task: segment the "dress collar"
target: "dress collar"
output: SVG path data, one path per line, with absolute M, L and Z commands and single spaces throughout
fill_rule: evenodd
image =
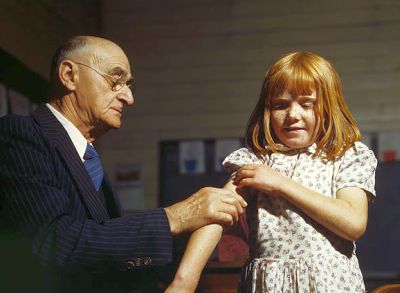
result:
M 308 147 L 296 149 L 292 149 L 280 144 L 277 144 L 280 146 L 281 150 L 279 153 L 292 155 L 300 153 L 306 153 L 315 154 L 317 149 L 317 145 L 318 144 L 314 143 Z M 266 146 L 266 148 L 270 153 L 270 150 L 268 146 Z

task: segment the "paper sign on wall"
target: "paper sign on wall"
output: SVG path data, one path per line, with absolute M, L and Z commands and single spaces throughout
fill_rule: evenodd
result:
M 179 158 L 180 174 L 201 174 L 205 173 L 205 146 L 203 141 L 185 141 L 179 143 Z
M 391 132 L 385 132 L 379 133 L 378 138 L 378 144 L 379 160 L 385 162 L 397 161 L 400 160 L 400 133 L 398 130 L 397 132 L 393 131 Z
M 118 164 L 115 171 L 115 175 L 116 185 L 121 204 L 122 210 L 125 211 L 129 211 L 140 210 L 144 208 L 144 204 L 143 179 L 143 169 L 141 164 Z

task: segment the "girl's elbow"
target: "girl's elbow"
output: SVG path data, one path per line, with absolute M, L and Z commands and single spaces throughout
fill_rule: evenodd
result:
M 355 241 L 359 240 L 365 233 L 366 229 L 366 224 L 362 223 L 353 226 L 349 232 L 348 230 L 348 235 L 347 235 L 348 240 Z

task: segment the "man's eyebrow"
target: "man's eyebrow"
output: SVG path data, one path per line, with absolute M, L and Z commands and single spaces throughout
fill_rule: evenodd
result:
M 117 66 L 119 67 L 115 67 L 111 69 L 110 68 L 109 74 L 112 75 L 129 75 L 128 72 L 121 67 Z

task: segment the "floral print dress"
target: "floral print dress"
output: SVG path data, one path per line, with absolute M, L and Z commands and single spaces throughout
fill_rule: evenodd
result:
M 239 292 L 264 293 L 297 293 L 316 292 L 320 293 L 365 292 L 363 279 L 355 252 L 355 246 L 354 242 L 346 240 L 335 234 L 309 217 L 292 204 L 280 197 L 272 197 L 252 189 L 248 199 L 247 218 L 250 234 L 249 244 L 250 250 L 250 258 L 242 271 L 241 282 L 239 286 Z M 232 153 L 224 160 L 223 165 L 229 172 L 233 172 L 245 164 L 264 164 L 305 186 L 330 198 L 335 198 L 337 190 L 347 187 L 359 187 L 366 191 L 370 201 L 375 197 L 375 171 L 377 163 L 374 153 L 359 141 L 339 159 L 334 161 L 324 161 L 317 157 L 313 158 L 316 148 L 315 144 L 305 149 L 280 153 L 273 153 L 260 158 L 248 149 L 242 148 Z

